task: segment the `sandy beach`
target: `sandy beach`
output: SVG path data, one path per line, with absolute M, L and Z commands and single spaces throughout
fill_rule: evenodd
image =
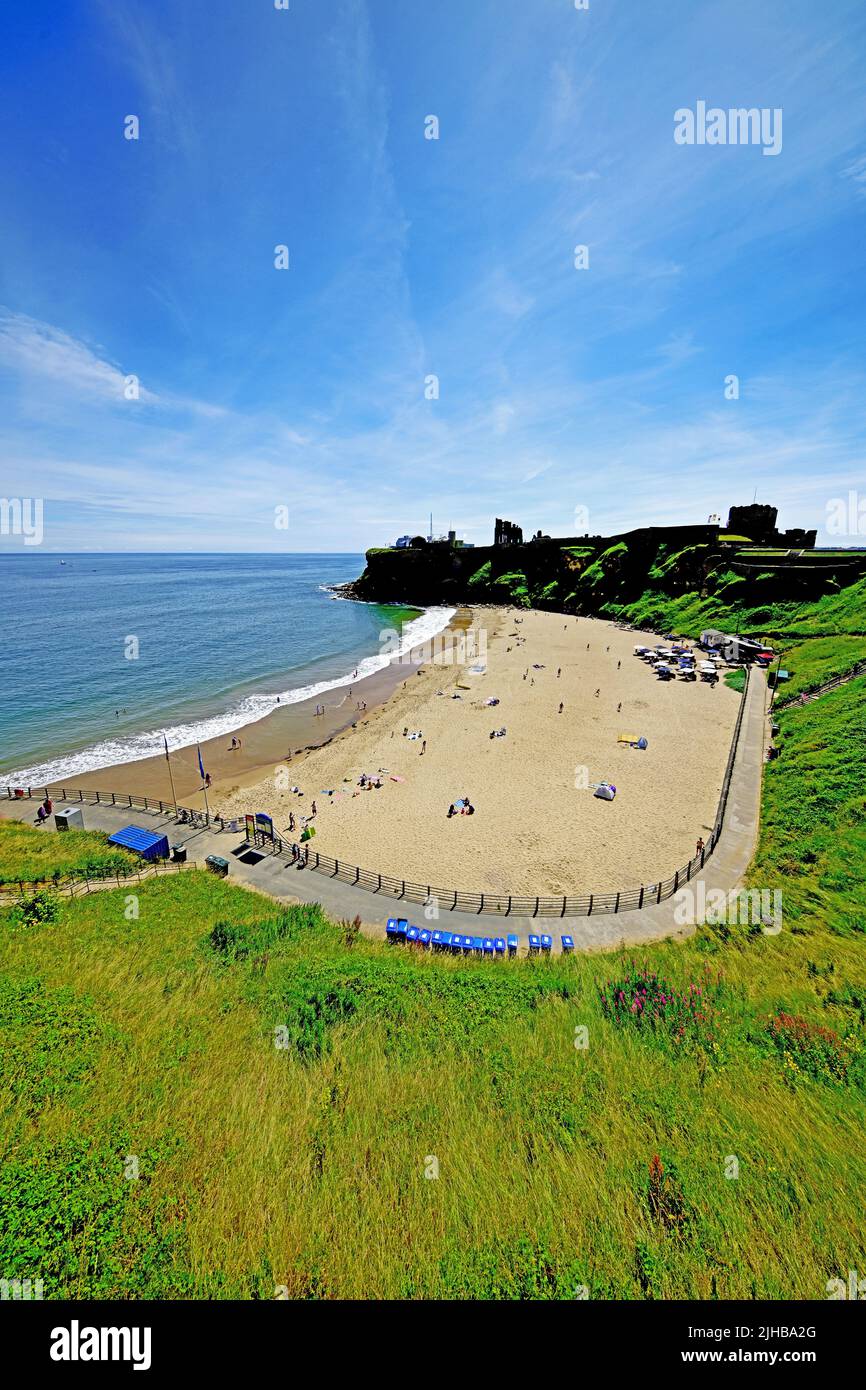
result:
M 226 815 L 265 810 L 286 838 L 298 838 L 302 822 L 316 804 L 314 848 L 324 854 L 397 877 L 463 890 L 553 894 L 628 888 L 671 873 L 693 854 L 698 836 L 706 838 L 713 822 L 739 699 L 724 683 L 661 682 L 632 652 L 636 641 L 661 641 L 599 620 L 532 611 L 481 609 L 473 612 L 466 665 L 430 663 L 414 671 L 382 703 L 359 715 L 355 727 L 337 733 L 327 745 L 260 770 L 218 780 L 211 793 L 211 807 Z M 610 803 L 593 796 L 592 783 L 614 782 L 617 796 Z M 449 805 L 467 796 L 475 814 L 448 816 Z M 620 733 L 647 738 L 646 751 L 618 743 Z M 357 784 L 363 774 L 381 777 L 381 788 L 366 791 Z M 505 727 L 505 737 L 490 738 L 490 732 Z

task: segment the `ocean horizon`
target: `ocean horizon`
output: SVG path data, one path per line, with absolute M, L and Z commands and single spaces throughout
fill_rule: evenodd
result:
M 6 615 L 3 644 L 4 700 L 0 706 L 0 781 L 41 785 L 161 753 L 165 736 L 171 750 L 237 731 L 275 709 L 348 684 L 384 667 L 395 653 L 393 641 L 383 645 L 381 633 L 403 625 L 401 651 L 428 640 L 447 625 L 452 608 L 408 609 L 336 599 L 330 589 L 359 575 L 365 557 L 354 554 L 155 553 L 43 552 L 0 556 L 0 575 Z

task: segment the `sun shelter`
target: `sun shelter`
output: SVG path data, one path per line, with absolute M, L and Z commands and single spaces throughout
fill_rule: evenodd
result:
M 138 826 L 130 825 L 109 836 L 109 843 L 132 851 L 148 862 L 169 858 L 169 844 L 167 835 L 161 835 Z
M 610 801 L 614 800 L 616 793 L 616 789 L 614 785 L 607 783 L 597 784 L 594 790 L 594 796 L 603 799 Z

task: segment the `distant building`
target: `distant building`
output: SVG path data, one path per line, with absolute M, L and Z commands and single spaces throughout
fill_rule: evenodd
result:
M 523 543 L 523 533 L 521 527 L 508 521 L 496 517 L 494 536 L 494 546 L 510 545 Z
M 741 534 L 754 541 L 769 540 L 775 533 L 778 508 L 762 504 L 751 504 L 742 506 L 734 506 L 729 509 L 728 522 L 728 531 L 735 534 Z
M 411 536 L 407 534 L 397 538 L 393 548 L 407 548 L 411 542 Z
M 751 504 L 742 506 L 733 506 L 729 510 L 727 531 L 732 534 L 744 536 L 754 543 L 761 543 L 793 549 L 815 549 L 817 531 L 795 528 L 780 532 L 776 526 L 778 508 L 762 504 Z

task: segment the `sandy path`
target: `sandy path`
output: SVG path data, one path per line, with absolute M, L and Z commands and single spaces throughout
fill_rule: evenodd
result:
M 290 809 L 298 816 L 317 802 L 315 849 L 366 868 L 445 888 L 551 894 L 628 888 L 669 874 L 688 859 L 713 822 L 739 697 L 723 684 L 662 682 L 632 653 L 635 642 L 659 640 L 597 620 L 544 613 L 481 609 L 475 612 L 476 650 L 486 636 L 486 674 L 473 676 L 454 666 L 427 667 L 356 728 L 251 785 L 214 798 L 223 814 L 259 809 L 272 813 L 278 832 L 285 833 Z M 383 767 L 406 780 L 397 783 L 385 775 L 382 790 L 357 791 L 357 777 Z M 615 783 L 618 795 L 612 804 L 595 797 L 587 784 L 605 780 Z M 448 804 L 467 794 L 477 812 L 447 819 Z M 616 743 L 619 732 L 646 736 L 649 749 L 641 752 Z M 422 731 L 428 747 L 402 737 L 405 728 Z M 491 741 L 489 731 L 503 725 L 508 735 Z M 501 699 L 495 709 L 481 706 L 487 695 Z M 306 793 L 300 798 L 286 788 L 296 783 Z M 322 793 L 330 787 L 342 794 L 332 798 Z

